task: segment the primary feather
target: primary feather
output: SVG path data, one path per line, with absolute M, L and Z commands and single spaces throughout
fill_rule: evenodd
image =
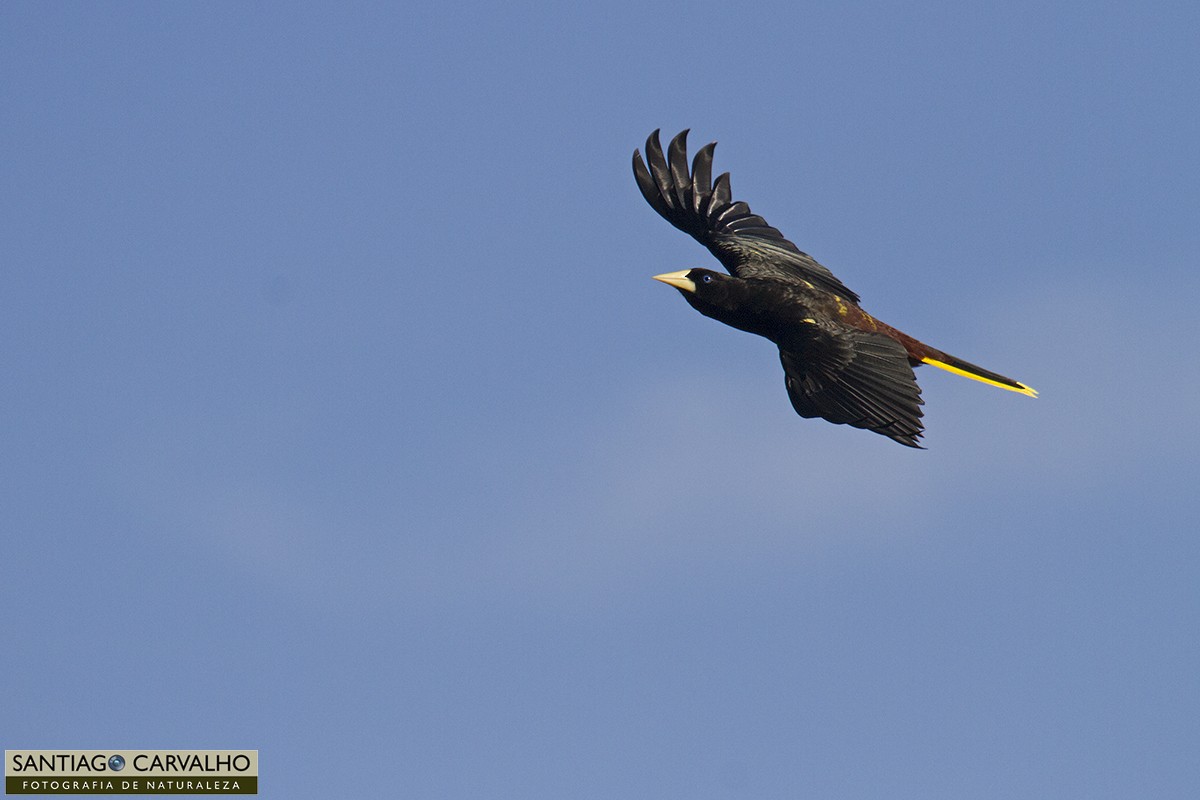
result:
M 687 129 L 672 139 L 665 157 L 656 130 L 646 141 L 646 162 L 636 149 L 632 158 L 635 178 L 643 196 L 655 210 L 675 227 L 689 234 L 710 250 L 730 273 L 739 277 L 781 277 L 808 281 L 854 302 L 860 299 L 825 267 L 800 249 L 760 216 L 753 213 L 745 202 L 732 200 L 729 173 L 723 173 L 713 182 L 711 178 L 715 141 L 697 151 L 689 175 L 686 157 Z

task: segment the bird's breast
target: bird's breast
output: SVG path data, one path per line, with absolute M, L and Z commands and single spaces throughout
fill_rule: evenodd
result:
M 688 297 L 689 303 L 703 314 L 734 328 L 778 342 L 815 313 L 811 306 L 793 297 L 780 293 L 761 293 L 747 297 L 721 298 L 721 302 L 710 302 L 698 297 Z

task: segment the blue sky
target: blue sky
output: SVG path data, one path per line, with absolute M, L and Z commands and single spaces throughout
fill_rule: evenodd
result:
M 1193 3 L 414 4 L 3 4 L 0 8 L 0 307 L 5 629 L 0 716 L 5 748 L 258 748 L 265 797 L 770 798 L 1195 797 L 1200 788 L 1200 539 L 1196 253 L 1200 251 L 1200 12 Z M 704 319 L 650 275 L 712 263 L 706 251 L 659 219 L 635 191 L 628 158 L 654 128 L 719 142 L 716 169 L 732 171 L 734 192 L 857 291 L 870 312 L 933 345 L 1036 386 L 1038 401 L 923 369 L 928 451 L 792 414 L 772 345 Z

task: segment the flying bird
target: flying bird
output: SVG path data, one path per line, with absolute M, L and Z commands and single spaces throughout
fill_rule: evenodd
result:
M 660 216 L 707 247 L 730 274 L 699 268 L 657 275 L 653 278 L 677 288 L 688 303 L 699 312 L 735 328 L 767 338 L 778 346 L 788 395 L 796 412 L 804 418 L 816 418 L 873 431 L 910 447 L 921 448 L 923 399 L 913 369 L 925 363 L 989 385 L 1035 397 L 1038 393 L 1027 385 L 940 351 L 872 317 L 859 306 L 860 297 L 741 201 L 733 201 L 728 172 L 712 180 L 713 142 L 698 150 L 689 171 L 685 130 L 672 139 L 664 156 L 657 129 L 647 140 L 645 162 L 637 149 L 633 154 L 633 173 L 643 197 Z

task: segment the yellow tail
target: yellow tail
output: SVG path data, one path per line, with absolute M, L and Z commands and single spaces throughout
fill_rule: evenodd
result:
M 1021 393 L 1033 397 L 1038 397 L 1037 391 L 1026 385 L 1011 379 L 950 356 L 945 356 L 946 360 L 942 361 L 929 357 L 922 357 L 922 362 L 964 377 L 1004 389 Z

